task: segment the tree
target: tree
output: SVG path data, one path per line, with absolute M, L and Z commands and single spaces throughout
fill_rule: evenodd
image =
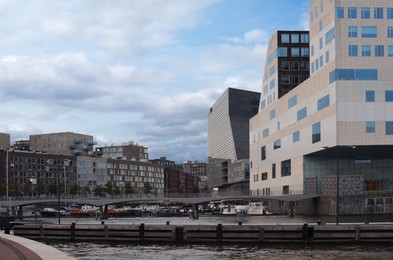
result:
M 131 184 L 131 182 L 127 182 L 125 183 L 124 192 L 126 194 L 131 194 L 135 193 L 135 189 Z
M 48 193 L 49 192 L 51 194 L 56 195 L 57 193 L 57 185 L 53 182 L 51 183 L 47 186 Z
M 101 185 L 97 186 L 95 186 L 93 190 L 94 194 L 94 196 L 102 196 L 105 192 L 106 189 Z
M 153 192 L 152 191 L 153 188 L 149 182 L 145 182 L 144 184 L 143 191 L 145 194 L 149 194 Z
M 35 191 L 38 195 L 45 194 L 45 184 L 41 181 L 40 180 L 37 184 L 36 189 L 35 187 Z
M 69 194 L 73 196 L 79 194 L 81 189 L 80 188 L 76 183 L 72 184 L 70 187 Z
M 107 181 L 107 183 L 105 185 L 105 189 L 106 193 L 110 194 L 108 195 L 113 195 L 113 188 L 114 188 L 112 183 L 111 181 Z
M 91 194 L 91 190 L 89 185 L 85 185 L 87 186 L 83 187 L 81 192 L 86 196 L 89 194 Z

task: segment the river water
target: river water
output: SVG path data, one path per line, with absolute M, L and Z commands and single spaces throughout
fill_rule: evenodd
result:
M 46 241 L 46 243 L 78 259 L 91 260 L 112 259 L 110 260 L 130 259 L 191 260 L 203 260 L 210 259 L 214 260 L 241 259 L 297 260 L 318 259 L 324 260 L 335 259 L 355 260 L 364 259 L 393 260 L 393 244 L 363 244 L 359 245 L 347 244 L 339 245 L 335 244 L 323 245 L 289 244 L 245 245 L 191 245 L 177 246 L 170 244 L 154 244 L 142 245 L 135 243 L 128 243 L 72 242 Z M 112 218 L 105 220 L 105 224 L 160 224 L 164 225 L 168 222 L 172 225 L 197 224 L 205 225 L 226 224 L 246 224 L 251 225 L 256 224 L 293 224 L 314 223 L 319 220 L 323 223 L 335 223 L 335 217 L 299 216 L 292 217 L 284 216 L 202 216 L 197 219 L 191 219 L 187 217 L 176 217 L 166 218 L 154 217 L 132 218 Z M 340 222 L 352 223 L 356 222 L 391 221 L 393 216 L 378 216 L 364 217 L 340 217 Z M 68 224 L 72 222 L 90 224 L 101 224 L 101 220 L 90 218 L 61 218 L 61 224 Z M 50 222 L 57 223 L 58 219 L 41 219 Z

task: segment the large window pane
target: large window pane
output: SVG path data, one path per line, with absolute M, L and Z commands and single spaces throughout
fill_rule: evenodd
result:
M 385 93 L 385 101 L 388 102 L 393 102 L 393 90 L 386 90 Z
M 321 129 L 320 122 L 313 124 L 312 127 L 312 143 L 315 143 L 321 141 Z
M 375 45 L 375 56 L 378 57 L 383 57 L 384 55 L 384 45 Z
M 287 57 L 287 48 L 285 47 L 281 47 L 277 49 L 277 56 L 280 57 Z
M 348 37 L 350 38 L 354 38 L 358 37 L 358 30 L 357 28 L 359 27 L 355 26 L 348 26 Z
M 387 30 L 387 34 L 388 38 L 393 38 L 393 26 L 388 26 Z
M 393 121 L 389 121 L 385 122 L 385 129 L 386 135 L 393 135 Z
M 297 103 L 297 97 L 296 95 L 288 99 L 288 109 L 296 105 Z
M 387 18 L 389 19 L 393 19 L 393 8 L 387 8 Z
M 304 43 L 309 43 L 309 35 L 307 34 L 301 34 L 301 42 Z
M 277 149 L 281 148 L 281 139 L 277 139 L 279 140 L 274 141 L 274 145 L 273 146 L 274 150 Z
M 291 43 L 299 43 L 299 34 L 291 34 Z
M 349 45 L 348 48 L 348 55 L 351 57 L 357 57 L 358 55 L 358 46 L 356 45 Z
M 362 56 L 365 57 L 370 57 L 371 55 L 371 46 L 369 45 L 362 45 Z
M 330 104 L 330 99 L 329 95 L 327 95 L 323 97 L 317 101 L 317 107 L 318 111 L 319 111 L 329 106 Z
M 374 9 L 374 18 L 377 19 L 383 19 L 383 8 L 379 7 L 375 8 Z
M 336 35 L 336 31 L 335 27 L 333 28 L 326 33 L 325 38 L 325 42 L 326 44 L 330 43 L 334 38 L 335 40 Z
M 366 133 L 375 133 L 375 121 L 367 121 L 366 124 Z
M 299 48 L 291 48 L 291 57 L 299 57 L 300 55 Z
M 286 160 L 281 162 L 281 177 L 290 176 L 291 174 L 291 160 Z
M 355 7 L 348 7 L 348 18 L 351 19 L 357 18 L 357 8 Z
M 281 43 L 289 43 L 289 34 L 281 34 Z
M 297 121 L 299 121 L 307 117 L 307 108 L 305 107 L 303 108 L 298 111 L 297 112 Z
M 365 101 L 368 102 L 375 102 L 375 91 L 373 90 L 366 90 L 365 95 Z
M 370 8 L 368 7 L 362 7 L 361 10 L 361 18 L 364 19 L 370 19 Z
M 375 26 L 362 26 L 362 37 L 365 38 L 376 38 L 377 36 L 377 27 Z
M 343 17 L 344 19 L 344 7 L 336 7 L 335 14 L 336 14 L 336 18 L 342 19 Z

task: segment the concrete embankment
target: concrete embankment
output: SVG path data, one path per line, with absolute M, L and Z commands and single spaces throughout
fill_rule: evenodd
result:
M 10 260 L 14 259 L 45 260 L 51 260 L 55 259 L 58 260 L 69 260 L 76 259 L 67 255 L 63 252 L 50 246 L 43 244 L 33 240 L 17 236 L 0 233 L 0 259 L 6 259 Z
M 393 243 L 393 224 L 364 224 L 358 223 L 334 225 L 302 224 L 282 225 L 284 224 L 270 225 L 230 225 L 156 225 L 134 224 L 130 225 L 82 224 L 77 224 L 73 223 L 69 225 L 39 224 L 33 224 L 19 225 L 14 227 L 14 234 L 28 238 L 37 240 L 41 239 L 79 241 L 119 241 L 155 243 L 162 243 L 163 242 L 180 244 L 205 243 L 258 243 L 291 242 L 324 243 L 328 242 L 333 243 L 338 243 L 347 242 L 351 243 L 372 242 L 384 242 Z

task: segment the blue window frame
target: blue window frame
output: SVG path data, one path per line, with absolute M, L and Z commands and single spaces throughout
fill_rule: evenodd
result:
M 377 36 L 377 27 L 375 26 L 362 26 L 362 37 L 365 38 L 376 38 Z
M 348 26 L 348 37 L 351 38 L 357 38 L 358 36 L 358 27 L 356 26 Z
M 325 44 L 327 44 L 331 42 L 331 41 L 335 39 L 336 35 L 336 31 L 335 27 L 333 28 L 326 33 L 325 38 Z
M 321 141 L 321 127 L 320 122 L 313 124 L 312 127 L 312 143 L 315 143 Z
M 375 91 L 373 90 L 366 90 L 365 95 L 365 101 L 368 102 L 375 102 Z
M 357 57 L 358 55 L 358 46 L 356 45 L 349 45 L 348 48 L 348 55 L 351 57 Z
M 375 133 L 375 121 L 367 121 L 366 124 L 366 133 Z
M 385 122 L 385 131 L 386 135 L 393 135 L 393 121 L 389 121 Z
M 274 119 L 275 117 L 275 109 L 274 109 L 270 111 L 270 119 Z
M 393 90 L 386 90 L 385 93 L 385 101 L 388 102 L 393 102 Z
M 297 112 L 297 121 L 299 121 L 307 117 L 307 107 L 305 107 L 303 108 L 298 111 Z
M 265 128 L 267 129 L 264 129 L 262 133 L 262 137 L 264 138 L 268 136 L 269 136 L 269 128 Z
M 301 43 L 309 43 L 309 35 L 307 34 L 301 34 L 300 38 L 301 36 Z
M 361 10 L 361 18 L 364 19 L 370 19 L 370 8 L 368 7 L 362 7 Z
M 375 56 L 378 57 L 384 57 L 384 45 L 375 45 Z
M 338 81 L 345 80 L 378 80 L 378 69 L 336 69 L 338 70 L 334 70 L 329 73 L 329 83 L 334 83 L 337 79 Z
M 288 99 L 288 109 L 296 105 L 297 103 L 297 96 L 295 95 Z
M 362 45 L 362 56 L 365 57 L 370 57 L 371 55 L 371 46 L 369 45 Z
M 393 57 L 393 45 L 389 45 L 388 48 L 388 55 L 389 57 Z
M 287 52 L 287 48 L 285 47 L 281 47 L 277 49 L 277 56 L 280 57 L 286 57 L 288 56 Z
M 336 7 L 335 14 L 336 18 L 340 19 L 344 18 L 344 7 Z
M 378 7 L 374 8 L 374 19 L 383 19 L 383 8 L 381 7 Z
M 393 19 L 393 8 L 387 8 L 387 18 L 389 19 Z
M 289 34 L 281 34 L 281 43 L 289 43 L 290 41 L 290 39 Z
M 274 142 L 273 146 L 274 150 L 281 148 L 281 139 L 279 139 L 275 141 Z
M 295 132 L 294 132 L 292 137 L 293 141 L 294 142 L 298 142 L 300 139 L 300 133 L 301 132 L 297 131 Z
M 348 7 L 348 17 L 349 19 L 353 19 L 357 18 L 357 7 Z
M 329 106 L 330 104 L 330 97 L 331 96 L 327 95 L 321 98 L 317 101 L 317 107 L 318 111 L 319 111 Z
M 393 26 L 388 26 L 387 29 L 387 37 L 389 38 L 393 38 Z

